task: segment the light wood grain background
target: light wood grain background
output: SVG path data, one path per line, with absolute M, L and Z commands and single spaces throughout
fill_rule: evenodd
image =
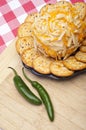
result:
M 21 60 L 17 53 L 15 49 L 15 40 L 14 42 L 10 44 L 8 48 L 0 55 L 0 128 L 3 130 L 86 130 L 86 73 L 78 76 L 72 79 L 64 81 L 59 81 L 48 79 L 38 77 L 34 75 L 30 72 L 26 70 L 27 74 L 31 79 L 39 81 L 46 89 L 48 92 L 52 100 L 54 108 L 55 114 L 55 118 L 54 122 L 50 122 L 50 121 L 47 115 L 44 105 L 38 106 L 31 105 L 31 104 L 26 101 L 20 96 L 15 87 L 13 81 L 14 74 L 13 73 L 9 68 L 8 70 L 8 66 L 11 66 L 15 68 L 34 93 L 38 95 L 37 93 L 25 79 L 22 74 L 21 70 L 22 66 Z

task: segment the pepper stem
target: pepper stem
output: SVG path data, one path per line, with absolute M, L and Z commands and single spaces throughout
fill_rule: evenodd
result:
M 18 75 L 15 69 L 11 67 L 7 67 L 11 69 L 12 69 L 15 75 Z
M 24 70 L 24 66 L 22 69 L 23 74 L 27 80 L 31 83 L 32 83 L 32 80 L 29 78 L 27 76 Z

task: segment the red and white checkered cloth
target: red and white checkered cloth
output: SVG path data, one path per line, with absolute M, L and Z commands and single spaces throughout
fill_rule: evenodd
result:
M 60 1 L 58 0 L 0 0 L 0 53 L 6 48 L 17 35 L 17 30 L 20 24 L 23 23 L 24 20 L 29 13 L 39 11 L 41 7 L 45 5 L 47 3 L 55 3 L 56 1 Z M 66 0 L 71 2 L 74 3 L 78 1 L 82 2 L 86 2 L 86 0 Z

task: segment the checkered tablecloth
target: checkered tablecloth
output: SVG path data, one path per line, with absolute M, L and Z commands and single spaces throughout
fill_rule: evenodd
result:
M 24 19 L 26 18 L 27 14 L 34 12 L 39 11 L 41 7 L 45 5 L 47 3 L 54 3 L 58 0 L 0 0 L 0 55 L 1 53 L 11 42 L 17 35 L 17 30 L 20 24 L 23 23 Z M 73 3 L 78 2 L 76 1 L 86 2 L 86 0 L 68 0 L 66 1 L 71 1 Z

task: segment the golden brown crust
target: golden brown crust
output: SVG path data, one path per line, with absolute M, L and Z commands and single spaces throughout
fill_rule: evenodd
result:
M 78 51 L 75 55 L 75 57 L 78 61 L 85 62 L 86 64 L 86 53 L 84 52 L 79 51 L 79 53 Z
M 33 37 L 29 36 L 27 37 L 21 37 L 17 39 L 16 44 L 16 49 L 19 55 L 21 55 L 22 54 L 24 50 L 31 48 L 35 47 L 34 46 L 33 41 Z
M 33 67 L 32 63 L 34 59 L 38 57 L 39 56 L 39 52 L 38 54 L 37 51 L 33 48 L 31 49 L 29 49 L 25 50 L 21 56 L 21 58 L 24 64 L 30 67 Z
M 31 29 L 32 25 L 32 23 L 27 23 L 29 22 L 21 24 L 18 30 L 18 37 L 33 36 L 32 35 L 32 29 L 31 31 L 32 27 Z
M 51 63 L 50 67 L 51 73 L 57 76 L 64 77 L 71 76 L 74 72 L 65 67 L 62 61 L 55 61 Z
M 82 43 L 82 45 L 86 45 L 86 38 Z
M 85 47 L 84 45 L 80 47 L 80 51 L 81 51 L 86 53 L 86 45 Z
M 76 71 L 79 70 L 85 69 L 86 68 L 86 64 L 81 62 L 77 60 L 76 59 L 74 56 L 70 56 L 70 57 L 63 61 L 63 63 L 68 69 Z
M 44 55 L 40 56 L 33 60 L 33 68 L 38 72 L 42 74 L 50 74 L 50 65 L 52 61 L 48 58 L 43 56 Z

